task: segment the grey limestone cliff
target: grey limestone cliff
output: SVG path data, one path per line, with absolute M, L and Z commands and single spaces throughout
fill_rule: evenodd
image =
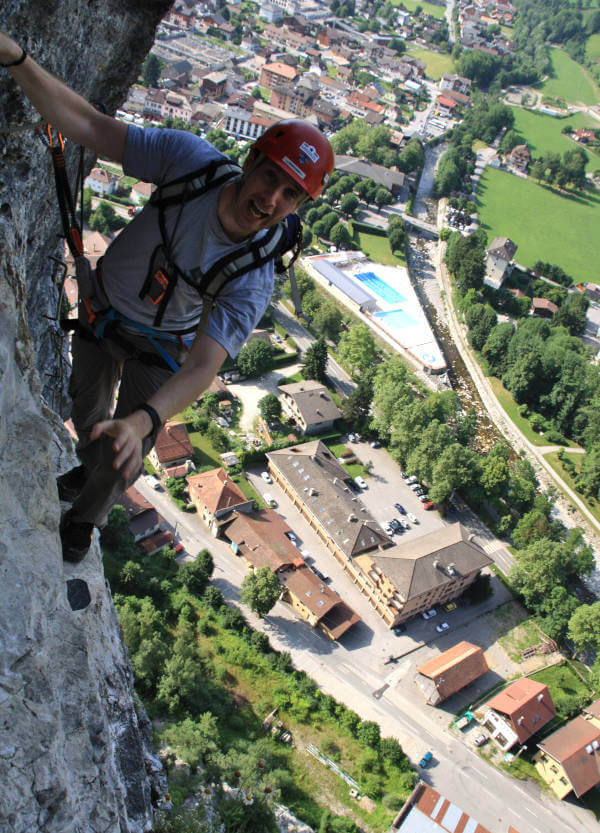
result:
M 59 224 L 48 154 L 30 126 L 37 118 L 6 71 L 0 70 L 0 681 L 0 833 L 150 831 L 154 803 L 165 787 L 158 762 L 152 753 L 148 720 L 134 696 L 132 675 L 109 590 L 105 585 L 97 542 L 81 566 L 63 565 L 58 534 L 60 509 L 55 484 L 56 473 L 73 465 L 71 442 L 62 425 L 65 379 L 64 350 L 53 321 L 58 303 L 53 256 L 60 257 Z M 0 27 L 20 40 L 40 63 L 89 99 L 102 101 L 111 112 L 123 99 L 151 44 L 155 28 L 170 0 L 49 0 L 45 2 L 4 0 L 0 8 Z

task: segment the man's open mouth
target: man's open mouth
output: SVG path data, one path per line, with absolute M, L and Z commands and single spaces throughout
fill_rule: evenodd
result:
M 269 216 L 268 212 L 265 212 L 260 209 L 253 200 L 250 200 L 249 206 L 252 214 L 258 219 L 263 219 Z

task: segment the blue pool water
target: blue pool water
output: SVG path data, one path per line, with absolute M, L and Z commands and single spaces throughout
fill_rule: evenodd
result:
M 392 287 L 385 283 L 382 279 L 372 272 L 366 272 L 353 275 L 354 277 L 388 303 L 393 304 L 404 302 L 406 299 Z
M 402 329 L 408 327 L 417 326 L 419 322 L 415 320 L 412 316 L 403 310 L 399 309 L 400 310 L 381 311 L 374 314 L 374 317 L 384 319 L 387 326 L 397 329 Z

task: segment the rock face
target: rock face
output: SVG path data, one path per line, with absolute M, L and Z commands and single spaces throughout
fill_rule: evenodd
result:
M 82 565 L 63 565 L 58 530 L 60 511 L 54 477 L 74 464 L 72 444 L 63 427 L 65 368 L 64 346 L 53 321 L 58 303 L 53 256 L 60 257 L 60 227 L 48 154 L 30 127 L 37 117 L 5 70 L 0 70 L 0 573 L 0 833 L 50 833 L 151 830 L 153 801 L 166 789 L 157 759 L 152 755 L 149 723 L 134 694 L 132 675 L 109 590 L 105 585 L 97 542 Z M 0 9 L 0 28 L 15 36 L 44 67 L 63 79 L 86 98 L 103 101 L 110 113 L 121 103 L 151 45 L 155 28 L 171 0 L 99 0 L 95 2 L 4 0 Z

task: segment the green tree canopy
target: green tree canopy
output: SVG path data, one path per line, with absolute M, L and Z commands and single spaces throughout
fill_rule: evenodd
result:
M 268 567 L 264 566 L 249 573 L 242 581 L 240 597 L 242 602 L 248 606 L 262 618 L 272 609 L 280 595 L 281 589 L 278 578 Z
M 592 604 L 582 604 L 574 611 L 570 619 L 568 627 L 568 637 L 572 640 L 577 652 L 584 650 L 590 650 L 596 652 L 600 651 L 600 602 L 596 602 Z
M 258 402 L 259 411 L 264 420 L 269 423 L 279 419 L 281 415 L 281 404 L 276 394 L 270 393 L 262 397 Z
M 327 345 L 324 337 L 320 336 L 305 352 L 303 358 L 303 367 L 302 374 L 305 379 L 313 379 L 322 382 L 326 382 L 327 378 L 327 371 L 328 356 Z
M 357 323 L 350 326 L 348 330 L 343 333 L 338 346 L 339 356 L 348 367 L 352 376 L 363 376 L 370 373 L 374 365 L 378 353 L 374 338 L 369 327 L 365 324 Z
M 269 371 L 272 366 L 273 351 L 271 345 L 259 338 L 255 338 L 241 348 L 237 360 L 238 366 L 242 374 L 251 377 L 257 377 Z

